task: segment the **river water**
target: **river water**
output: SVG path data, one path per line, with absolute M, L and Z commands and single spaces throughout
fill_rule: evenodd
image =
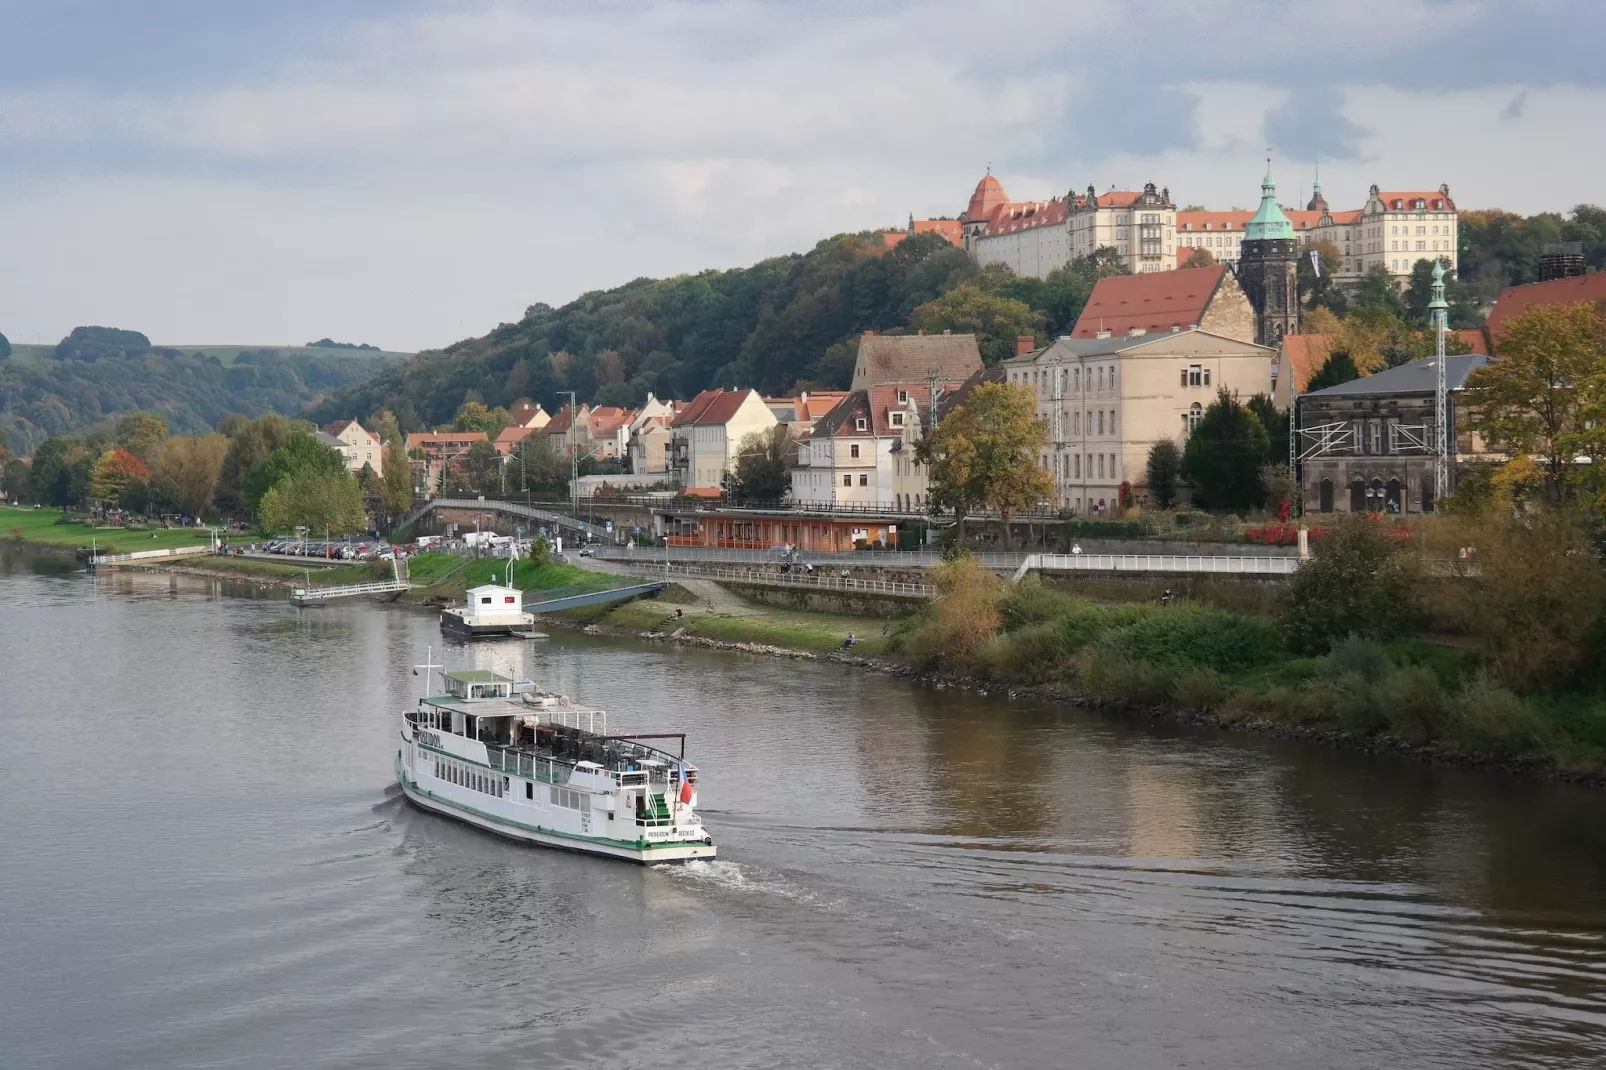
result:
M 1451 1067 L 1606 1066 L 1606 793 L 926 689 L 854 670 L 565 636 L 548 643 L 446 647 L 450 664 L 512 669 L 615 710 L 615 727 L 688 730 L 719 862 L 650 869 L 514 845 L 410 808 L 391 782 L 397 717 L 418 692 L 410 667 L 442 646 L 431 615 L 364 604 L 296 612 L 274 590 L 148 573 L 89 579 L 54 561 L 9 556 L 0 572 L 0 1067 Z

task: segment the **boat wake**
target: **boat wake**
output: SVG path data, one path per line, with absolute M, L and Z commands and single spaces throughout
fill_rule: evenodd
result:
M 776 875 L 760 875 L 733 861 L 715 860 L 695 860 L 683 863 L 658 865 L 650 868 L 676 879 L 736 892 L 770 895 L 798 902 L 810 902 L 816 895 Z

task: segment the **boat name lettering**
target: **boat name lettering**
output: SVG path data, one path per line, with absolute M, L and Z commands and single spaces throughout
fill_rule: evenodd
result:
M 438 749 L 442 748 L 439 735 L 433 732 L 421 731 L 418 734 L 419 739 L 423 744 Z

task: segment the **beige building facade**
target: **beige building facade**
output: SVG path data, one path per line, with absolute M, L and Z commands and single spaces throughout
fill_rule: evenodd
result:
M 979 265 L 1002 264 L 1019 275 L 1041 278 L 1072 260 L 1106 247 L 1116 250 L 1134 274 L 1170 270 L 1176 266 L 1176 209 L 1167 190 L 1157 190 L 1152 182 L 1139 191 L 1109 191 L 1101 195 L 1090 185 L 1085 193 L 1046 201 L 1010 202 L 996 178 L 989 174 L 979 183 L 961 220 L 961 244 Z
M 674 419 L 670 427 L 670 470 L 683 489 L 718 489 L 723 485 L 726 474 L 733 466 L 742 440 L 749 434 L 767 431 L 777 426 L 777 420 L 756 390 L 714 390 L 702 391 Z
M 363 428 L 357 420 L 340 420 L 330 425 L 327 433 L 333 441 L 326 444 L 340 452 L 348 470 L 354 473 L 360 472 L 365 465 L 370 466 L 377 477 L 383 474 L 383 445 L 376 434 Z
M 923 405 L 930 392 L 925 383 L 912 384 L 888 384 L 853 392 L 816 423 L 811 436 L 799 443 L 796 463 L 790 471 L 791 499 L 800 506 L 850 506 L 914 512 L 928 505 L 927 468 L 915 458 L 915 448 L 923 434 Z
M 1154 335 L 1142 333 L 1084 339 L 1063 337 L 1046 347 L 1002 362 L 1006 381 L 1032 388 L 1038 396 L 1038 412 L 1050 428 L 1037 460 L 1053 481 L 1053 504 L 1086 515 L 1109 513 L 1119 508 L 1123 483 L 1141 502 L 1149 449 L 1164 438 L 1182 446 L 1221 388 L 1245 398 L 1269 391 L 1273 349 L 1196 328 Z

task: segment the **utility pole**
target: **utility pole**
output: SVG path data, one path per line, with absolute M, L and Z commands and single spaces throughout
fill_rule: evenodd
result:
M 578 472 L 578 460 L 575 450 L 575 425 L 577 418 L 577 405 L 576 394 L 573 390 L 559 393 L 566 394 L 570 398 L 569 409 L 569 423 L 566 430 L 567 440 L 567 448 L 571 473 L 570 485 L 571 495 L 571 515 L 577 515 L 578 490 L 577 486 Z
M 1436 336 L 1436 411 L 1437 437 L 1434 475 L 1435 479 L 1435 509 L 1440 508 L 1438 503 L 1451 493 L 1449 452 L 1452 435 L 1449 419 L 1449 402 L 1446 367 L 1446 339 L 1447 303 L 1445 299 L 1444 272 L 1442 261 L 1436 260 L 1433 269 L 1432 299 L 1428 305 Z

